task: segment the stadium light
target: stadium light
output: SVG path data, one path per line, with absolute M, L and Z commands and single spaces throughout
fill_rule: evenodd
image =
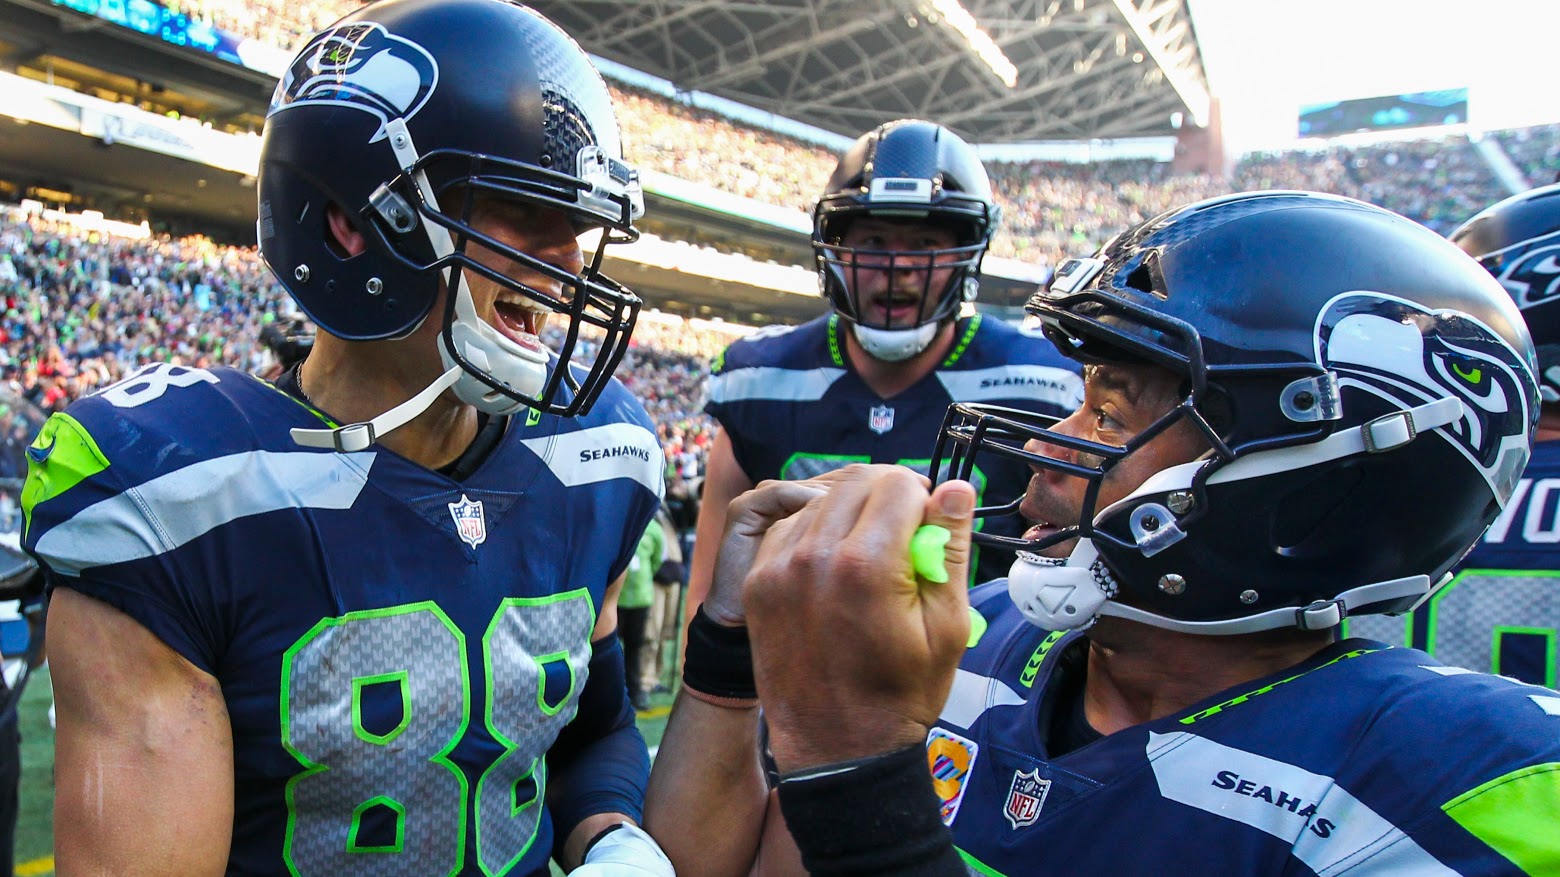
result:
M 930 21 L 941 21 L 960 36 L 970 51 L 1008 88 L 1015 88 L 1017 83 L 1017 68 L 986 31 L 979 26 L 973 15 L 964 8 L 958 0 L 931 0 L 921 5 L 921 13 Z

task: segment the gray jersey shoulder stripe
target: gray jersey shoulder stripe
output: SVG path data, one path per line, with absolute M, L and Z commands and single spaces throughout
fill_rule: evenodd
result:
M 790 401 L 815 401 L 821 398 L 837 380 L 845 374 L 845 370 L 838 368 L 823 368 L 800 370 L 771 367 L 751 367 L 735 369 L 712 377 L 709 382 L 710 401 L 719 404 L 755 400 Z
M 958 668 L 951 690 L 940 715 L 940 719 L 961 728 L 969 729 L 989 708 L 1023 704 L 1025 699 L 1000 680 Z
M 1393 824 L 1341 787 L 1334 778 L 1185 732 L 1165 734 L 1150 732 L 1146 750 L 1162 796 L 1215 815 L 1243 823 L 1292 845 L 1292 855 L 1321 877 L 1342 874 L 1369 858 L 1372 872 L 1417 877 L 1456 877 L 1457 872 L 1442 864 Z
M 631 478 L 659 496 L 664 494 L 664 464 L 661 449 L 655 435 L 638 424 L 619 422 L 551 436 L 523 440 L 523 444 L 544 461 L 554 476 L 565 486 L 572 487 L 619 478 Z
M 1031 364 L 1014 364 L 966 371 L 938 371 L 936 375 L 952 399 L 961 402 L 978 402 L 996 399 L 1030 398 L 1057 406 L 1070 412 L 1082 402 L 1082 379 L 1078 374 L 1063 368 Z
M 91 505 L 42 535 L 35 548 L 57 573 L 74 576 L 89 568 L 151 557 L 171 551 L 224 524 L 245 517 L 288 508 L 342 509 L 351 507 L 366 483 L 376 452 L 340 453 L 252 451 L 206 460 L 163 475 Z

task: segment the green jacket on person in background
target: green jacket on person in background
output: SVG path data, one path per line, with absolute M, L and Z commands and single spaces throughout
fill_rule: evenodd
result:
M 634 557 L 629 565 L 624 586 L 619 598 L 619 607 L 626 609 L 646 608 L 652 605 L 654 593 L 653 576 L 663 559 L 664 551 L 664 531 L 656 520 L 652 519 L 640 539 Z

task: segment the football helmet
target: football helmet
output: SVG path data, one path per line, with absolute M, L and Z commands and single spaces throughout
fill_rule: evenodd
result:
M 1052 342 L 1082 363 L 1151 363 L 1181 378 L 1180 402 L 1124 446 L 1108 446 L 1054 431 L 1046 421 L 1009 410 L 965 403 L 949 410 L 932 470 L 967 479 L 980 456 L 995 453 L 1087 482 L 1080 521 L 1033 542 L 976 534 L 977 541 L 1021 549 L 1008 583 L 1011 596 L 1030 622 L 1049 629 L 1083 627 L 1105 614 L 1187 633 L 1234 634 L 1284 627 L 1329 629 L 1351 614 L 1406 612 L 1433 591 L 1507 502 L 1529 457 L 1538 408 L 1533 346 L 1519 311 L 1488 274 L 1435 233 L 1395 214 L 1351 199 L 1313 193 L 1266 192 L 1232 195 L 1169 212 L 1119 234 L 1091 258 L 1065 261 L 1049 291 L 1036 292 L 1025 308 Z M 1107 472 L 1177 421 L 1189 422 L 1211 449 L 1197 460 L 1162 468 L 1120 501 L 1098 508 L 1099 485 Z M 1071 556 L 1053 563 L 1032 553 L 1079 536 Z M 1025 450 L 1028 439 L 1042 443 L 1046 452 Z M 1012 513 L 1018 503 L 977 514 Z
M 842 156 L 814 210 L 813 245 L 822 291 L 837 312 L 852 323 L 854 334 L 867 352 L 888 362 L 906 359 L 927 348 L 940 322 L 955 317 L 963 303 L 976 298 L 981 263 L 1000 217 L 986 171 L 972 147 L 948 129 L 926 121 L 902 120 L 885 124 L 860 137 Z M 917 220 L 955 230 L 957 245 L 950 249 L 899 251 L 861 249 L 841 245 L 851 221 L 863 217 Z M 894 272 L 917 271 L 924 277 L 918 313 L 912 319 L 873 318 L 857 292 L 859 272 L 866 270 Z M 951 274 L 942 289 L 933 289 L 933 265 Z
M 439 346 L 447 371 L 414 414 L 450 385 L 461 400 L 489 413 L 510 414 L 524 406 L 571 416 L 589 409 L 624 353 L 641 301 L 599 272 L 605 244 L 634 240 L 633 221 L 644 212 L 638 173 L 622 160 L 619 131 L 606 85 L 578 45 L 547 19 L 525 7 L 502 0 L 389 0 L 362 7 L 308 40 L 278 84 L 268 113 L 260 157 L 258 235 L 262 256 L 310 319 L 325 331 L 349 341 L 403 338 L 428 318 L 442 287 L 447 287 Z M 478 199 L 502 199 L 559 211 L 571 218 L 577 232 L 604 230 L 589 267 L 577 276 L 484 235 L 470 221 Z M 565 318 L 560 349 L 516 343 L 476 316 L 466 280 L 473 271 Z M 562 295 L 553 295 L 480 264 L 469 251 L 477 245 L 562 284 Z M 327 226 L 326 207 L 338 204 L 368 241 L 366 251 L 350 258 L 338 250 Z M 606 336 L 596 345 L 580 345 L 580 331 L 593 325 Z M 566 367 L 576 352 L 592 351 L 585 364 Z
M 1449 239 L 1487 268 L 1514 298 L 1528 325 L 1537 349 L 1541 390 L 1544 402 L 1560 402 L 1560 185 L 1549 185 L 1515 195 L 1486 209 L 1452 232 Z

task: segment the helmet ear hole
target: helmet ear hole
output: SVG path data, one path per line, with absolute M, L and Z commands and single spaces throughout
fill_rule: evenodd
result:
M 367 248 L 366 238 L 356 227 L 351 218 L 339 204 L 333 202 L 328 204 L 324 212 L 325 218 L 324 240 L 326 245 L 338 258 L 347 259 L 360 254 Z

